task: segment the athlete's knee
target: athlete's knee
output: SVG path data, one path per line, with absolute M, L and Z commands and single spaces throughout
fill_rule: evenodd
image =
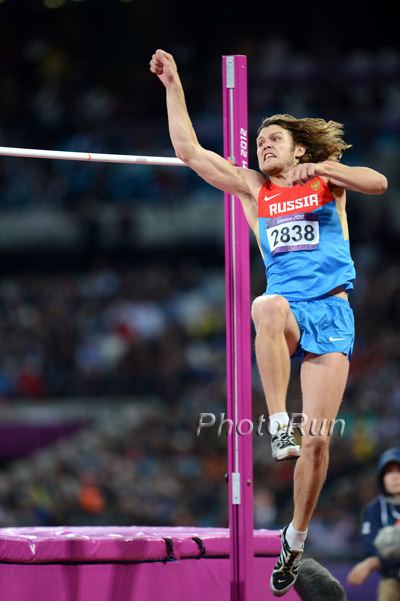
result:
M 318 464 L 325 460 L 329 455 L 329 442 L 330 444 L 329 436 L 317 436 L 307 435 L 303 437 L 301 450 L 302 456 L 306 457 L 314 463 Z
M 264 328 L 269 331 L 280 331 L 284 330 L 290 308 L 288 301 L 280 295 L 258 296 L 252 303 L 252 316 L 257 332 L 260 328 Z

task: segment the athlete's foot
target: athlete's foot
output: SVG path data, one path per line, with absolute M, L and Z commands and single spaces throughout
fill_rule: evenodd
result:
M 300 445 L 297 444 L 294 435 L 288 431 L 288 427 L 284 429 L 280 429 L 276 434 L 272 435 L 271 439 L 272 457 L 277 461 L 288 459 L 297 459 L 300 455 Z
M 297 579 L 300 561 L 304 549 L 298 550 L 290 549 L 285 536 L 288 526 L 286 526 L 281 533 L 281 542 L 282 544 L 280 556 L 272 572 L 270 582 L 270 588 L 274 596 L 282 596 L 286 594 L 294 584 Z

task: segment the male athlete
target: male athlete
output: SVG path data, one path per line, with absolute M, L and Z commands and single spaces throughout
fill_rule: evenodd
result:
M 199 144 L 187 110 L 183 89 L 173 56 L 162 50 L 156 50 L 150 62 L 150 70 L 157 75 L 165 87 L 170 137 L 177 156 L 209 184 L 240 198 L 246 218 L 258 242 L 266 268 L 267 292 L 254 300 L 251 310 L 256 332 L 255 344 L 256 356 L 274 434 L 271 439 L 273 457 L 277 460 L 299 457 L 294 472 L 294 513 L 292 521 L 282 531 L 282 551 L 271 576 L 270 586 L 274 595 L 282 596 L 292 587 L 296 579 L 309 523 L 327 473 L 329 446 L 329 436 L 303 435 L 301 450 L 288 426 L 289 418 L 286 409 L 286 397 L 290 374 L 290 357 L 298 353 L 302 357 L 301 378 L 303 412 L 310 420 L 335 420 L 346 384 L 354 338 L 354 317 L 348 301 L 348 293 L 353 287 L 355 272 L 350 253 L 345 204 L 347 190 L 370 194 L 383 194 L 388 187 L 385 176 L 367 167 L 348 167 L 337 162 L 349 146 L 342 138 L 342 126 L 336 122 L 310 118 L 297 119 L 288 115 L 276 115 L 263 121 L 257 134 L 257 157 L 261 173 L 233 166 L 218 154 L 205 149 Z

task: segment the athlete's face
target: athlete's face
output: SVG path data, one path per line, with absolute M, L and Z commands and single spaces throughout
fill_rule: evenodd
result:
M 385 490 L 388 494 L 393 495 L 400 495 L 400 464 L 395 462 L 390 462 L 385 468 L 383 478 L 383 482 Z
M 271 125 L 262 129 L 257 138 L 257 155 L 260 170 L 267 175 L 277 175 L 291 169 L 298 164 L 300 158 L 304 153 L 306 149 L 303 145 L 294 143 L 291 133 L 286 129 L 278 125 Z

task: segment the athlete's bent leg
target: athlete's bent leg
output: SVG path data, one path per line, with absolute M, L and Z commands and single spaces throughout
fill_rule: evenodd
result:
M 252 306 L 252 316 L 255 324 L 256 332 L 255 346 L 257 362 L 270 417 L 270 422 L 273 428 L 271 441 L 272 455 L 275 460 L 291 459 L 299 457 L 300 449 L 292 433 L 288 433 L 289 420 L 286 410 L 286 397 L 290 375 L 290 355 L 296 351 L 300 337 L 300 331 L 296 320 L 286 299 L 278 295 L 268 295 L 256 298 Z
M 255 346 L 256 358 L 269 412 L 272 414 L 286 411 L 286 398 L 290 375 L 290 357 L 296 350 L 300 337 L 299 327 L 287 301 L 284 297 L 277 295 L 258 296 L 252 303 L 252 316 L 256 329 Z

